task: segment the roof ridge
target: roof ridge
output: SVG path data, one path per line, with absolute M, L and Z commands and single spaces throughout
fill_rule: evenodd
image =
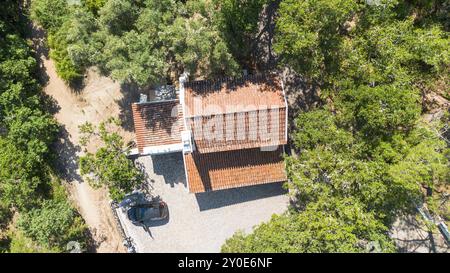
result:
M 195 118 L 208 116 L 221 115 L 233 114 L 242 113 L 246 113 L 259 111 L 264 110 L 275 110 L 284 109 L 287 107 L 284 105 L 274 105 L 273 107 L 269 108 L 260 108 L 248 110 L 233 111 L 217 113 L 218 114 L 209 114 L 201 115 L 203 114 L 191 115 L 186 115 L 185 118 Z

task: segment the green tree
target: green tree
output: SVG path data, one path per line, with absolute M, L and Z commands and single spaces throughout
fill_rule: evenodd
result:
M 67 196 L 61 185 L 53 184 L 51 165 L 51 146 L 55 139 L 58 131 L 58 125 L 51 115 L 47 113 L 46 105 L 37 78 L 37 63 L 27 42 L 24 37 L 26 22 L 22 16 L 19 3 L 13 0 L 6 0 L 0 11 L 0 196 L 0 231 L 2 235 L 0 248 L 2 252 L 59 252 L 64 250 L 65 240 L 75 239 L 85 243 L 85 227 L 81 218 L 76 213 L 67 201 Z M 54 31 L 62 22 L 66 1 L 44 1 L 33 1 L 34 15 L 38 14 L 44 19 L 41 23 Z M 18 223 L 10 221 L 14 213 L 18 213 L 21 227 L 17 227 Z
M 137 19 L 139 12 L 139 5 L 141 1 L 117 0 L 108 0 L 99 11 L 99 20 L 102 26 L 106 28 L 109 32 L 115 35 L 120 35 L 124 32 L 130 31 L 132 29 L 136 19 Z
M 343 90 L 339 93 L 337 105 L 341 113 L 340 118 L 342 122 L 349 124 L 348 127 L 354 127 L 355 130 L 359 131 L 367 138 L 374 138 L 387 135 L 391 135 L 400 131 L 407 131 L 414 127 L 415 123 L 420 115 L 419 95 L 416 90 L 405 87 L 399 87 L 392 85 L 382 85 L 373 87 L 363 86 L 353 89 Z
M 166 28 L 163 38 L 164 41 L 173 52 L 175 61 L 180 64 L 180 68 L 191 72 L 196 76 L 211 78 L 220 77 L 224 75 L 236 75 L 239 70 L 239 66 L 234 59 L 232 55 L 228 52 L 227 45 L 220 35 L 220 33 L 214 26 L 210 20 L 202 15 L 198 15 L 194 16 L 195 12 L 195 10 L 190 18 L 180 17 L 176 18 L 172 25 Z
M 396 249 L 387 234 L 386 227 L 370 213 L 364 212 L 364 208 L 355 200 L 348 198 L 343 199 L 327 198 L 311 204 L 304 211 L 297 213 L 289 213 L 279 216 L 273 216 L 270 222 L 261 224 L 250 234 L 237 233 L 222 246 L 222 252 L 255 252 L 282 253 L 291 252 L 298 253 L 307 252 L 311 253 L 332 252 L 369 252 L 371 242 L 380 246 L 379 252 L 392 252 Z
M 48 248 L 55 248 L 60 251 L 64 251 L 68 242 L 73 241 L 79 242 L 82 247 L 86 247 L 85 242 L 85 235 L 87 228 L 82 219 L 71 206 L 67 201 L 47 200 L 43 202 L 42 207 L 33 209 L 21 215 L 18 221 L 18 226 L 24 233 L 28 237 L 32 239 L 41 245 Z
M 252 59 L 252 52 L 255 40 L 258 33 L 258 25 L 261 14 L 265 5 L 271 1 L 267 0 L 253 0 L 247 1 L 227 0 L 225 1 L 215 1 L 217 6 L 216 19 L 218 27 L 233 55 L 241 64 L 251 65 Z
M 82 0 L 82 4 L 90 11 L 94 14 L 97 15 L 99 10 L 100 10 L 107 1 L 108 0 Z
M 328 74 L 336 69 L 340 57 L 337 50 L 342 42 L 343 38 L 340 34 L 344 28 L 344 24 L 353 18 L 359 9 L 359 5 L 357 1 L 349 0 L 310 0 L 304 1 L 286 0 L 281 2 L 276 27 L 276 41 L 274 47 L 275 51 L 279 54 L 284 62 L 292 67 L 298 72 L 305 76 L 316 80 L 320 80 Z
M 81 174 L 85 176 L 85 178 L 92 186 L 97 188 L 105 186 L 109 189 L 110 196 L 113 200 L 120 201 L 127 194 L 139 186 L 144 182 L 144 174 L 134 166 L 133 162 L 127 158 L 128 148 L 124 146 L 121 136 L 115 131 L 113 131 L 114 126 L 119 126 L 119 120 L 111 118 L 102 123 L 96 129 L 92 124 L 88 123 L 80 126 L 80 130 L 83 135 L 82 144 L 86 146 L 93 137 L 97 137 L 103 142 L 103 146 L 98 149 L 95 154 L 89 153 L 81 157 L 79 162 Z
M 70 12 L 68 1 L 64 0 L 40 0 L 36 1 L 31 1 L 31 18 L 36 21 L 47 30 L 51 32 L 55 31 L 66 21 L 67 17 Z
M 186 69 L 193 75 L 203 77 L 213 77 L 238 74 L 239 67 L 229 50 L 228 45 L 222 36 L 216 20 L 216 11 L 213 4 L 196 0 L 184 2 L 172 0 L 157 1 L 153 0 L 143 1 L 112 0 L 98 3 L 101 7 L 96 11 L 97 2 L 83 1 L 83 7 L 69 6 L 70 15 L 62 16 L 58 23 L 48 24 L 53 26 L 49 34 L 50 55 L 56 62 L 57 74 L 68 82 L 80 80 L 85 68 L 96 64 L 103 73 L 121 82 L 133 83 L 142 87 L 158 85 L 176 79 Z M 48 10 L 49 0 L 35 0 L 39 2 L 37 10 Z M 43 16 L 39 22 L 48 22 L 47 12 L 36 12 L 35 17 Z
M 48 43 L 51 49 L 50 52 L 50 57 L 55 60 L 56 66 L 56 70 L 59 76 L 64 80 L 69 83 L 74 82 L 81 79 L 83 75 L 83 71 L 81 63 L 75 63 L 70 57 L 68 50 L 69 42 L 67 38 L 72 28 L 70 21 L 65 21 L 60 28 L 57 29 L 53 34 L 49 34 L 48 39 Z

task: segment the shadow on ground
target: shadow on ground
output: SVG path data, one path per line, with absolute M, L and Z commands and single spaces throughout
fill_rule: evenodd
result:
M 236 204 L 269 197 L 286 194 L 288 192 L 282 187 L 282 183 L 273 183 L 269 184 L 259 185 L 223 190 L 200 193 L 195 194 L 199 207 L 200 211 L 208 210 Z
M 43 59 L 49 59 L 49 48 L 47 47 L 46 40 L 47 35 L 44 29 L 35 25 L 28 21 L 28 28 L 29 32 L 28 35 L 30 35 L 33 46 L 35 59 L 36 59 L 38 70 L 38 78 L 41 85 L 45 85 L 48 83 L 49 79 L 46 68 L 44 65 Z
M 273 41 L 275 30 L 275 20 L 280 1 L 281 0 L 277 0 L 273 1 L 270 1 L 260 15 L 258 29 L 259 27 L 259 33 L 252 42 L 252 44 L 250 45 L 252 53 L 252 58 L 255 62 L 256 68 L 261 71 L 271 70 L 276 68 L 278 62 L 278 58 L 273 50 Z
M 409 216 L 400 217 L 394 224 L 390 232 L 392 237 L 396 244 L 399 252 L 408 253 L 448 253 L 450 250 L 450 246 L 446 243 L 444 238 L 437 229 L 432 231 L 427 228 L 423 222 L 416 220 L 416 215 L 407 215 Z
M 57 141 L 53 145 L 53 149 L 58 158 L 55 162 L 55 168 L 59 175 L 64 179 L 69 182 L 77 181 L 81 183 L 82 179 L 76 170 L 78 169 L 78 158 L 77 153 L 82 149 L 78 146 L 73 144 L 69 139 L 70 135 L 64 126 L 61 126 L 59 135 Z
M 185 176 L 183 159 L 181 151 L 178 153 L 165 154 L 157 155 L 152 155 L 153 172 L 158 175 L 162 175 L 166 184 L 168 184 L 173 188 L 176 184 L 183 183 L 186 188 L 187 186 Z
M 136 85 L 132 84 L 122 84 L 120 89 L 123 95 L 123 97 L 119 100 L 117 102 L 120 108 L 119 119 L 121 120 L 123 129 L 130 132 L 134 132 L 134 126 L 132 112 L 132 108 L 131 106 L 133 102 L 139 102 L 139 93 L 144 91 L 139 89 Z

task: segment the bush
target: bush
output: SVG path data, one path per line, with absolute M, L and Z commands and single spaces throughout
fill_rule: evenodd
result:
M 57 29 L 62 25 L 66 18 L 65 18 L 69 13 L 69 8 L 68 4 L 66 0 L 39 0 L 35 1 L 32 1 L 31 10 L 31 18 L 36 21 L 47 30 L 51 32 L 55 31 Z
M 41 208 L 32 209 L 28 212 L 21 215 L 18 221 L 18 226 L 24 233 L 28 237 L 32 239 L 41 245 L 47 248 L 55 248 L 61 251 L 64 250 L 68 242 L 72 241 L 76 241 L 86 248 L 85 235 L 87 228 L 81 218 L 67 201 L 51 200 L 45 200 Z
M 25 236 L 24 233 L 18 230 L 16 230 L 13 232 L 11 231 L 8 238 L 9 242 L 8 248 L 8 252 L 13 253 L 40 253 L 59 252 L 55 249 L 51 249 L 40 246 L 35 242 L 31 239 Z
M 55 61 L 56 65 L 56 72 L 61 78 L 67 82 L 74 82 L 81 79 L 83 75 L 83 68 L 73 62 L 70 57 L 67 49 L 68 45 L 67 37 L 70 26 L 70 22 L 66 22 L 60 29 L 53 34 L 48 35 L 48 43 L 51 49 L 50 53 L 50 57 Z

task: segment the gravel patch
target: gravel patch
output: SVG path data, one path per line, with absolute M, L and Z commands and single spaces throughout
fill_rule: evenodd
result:
M 136 160 L 145 168 L 154 195 L 158 195 L 169 205 L 169 219 L 163 221 L 148 223 L 150 234 L 141 227 L 135 226 L 125 219 L 124 215 L 119 216 L 126 231 L 133 239 L 138 252 L 219 252 L 223 243 L 239 229 L 249 233 L 253 226 L 269 220 L 273 214 L 283 213 L 288 207 L 288 198 L 286 192 L 282 187 L 281 183 L 277 183 L 195 194 L 189 193 L 186 184 L 183 161 L 181 153 L 141 157 Z

